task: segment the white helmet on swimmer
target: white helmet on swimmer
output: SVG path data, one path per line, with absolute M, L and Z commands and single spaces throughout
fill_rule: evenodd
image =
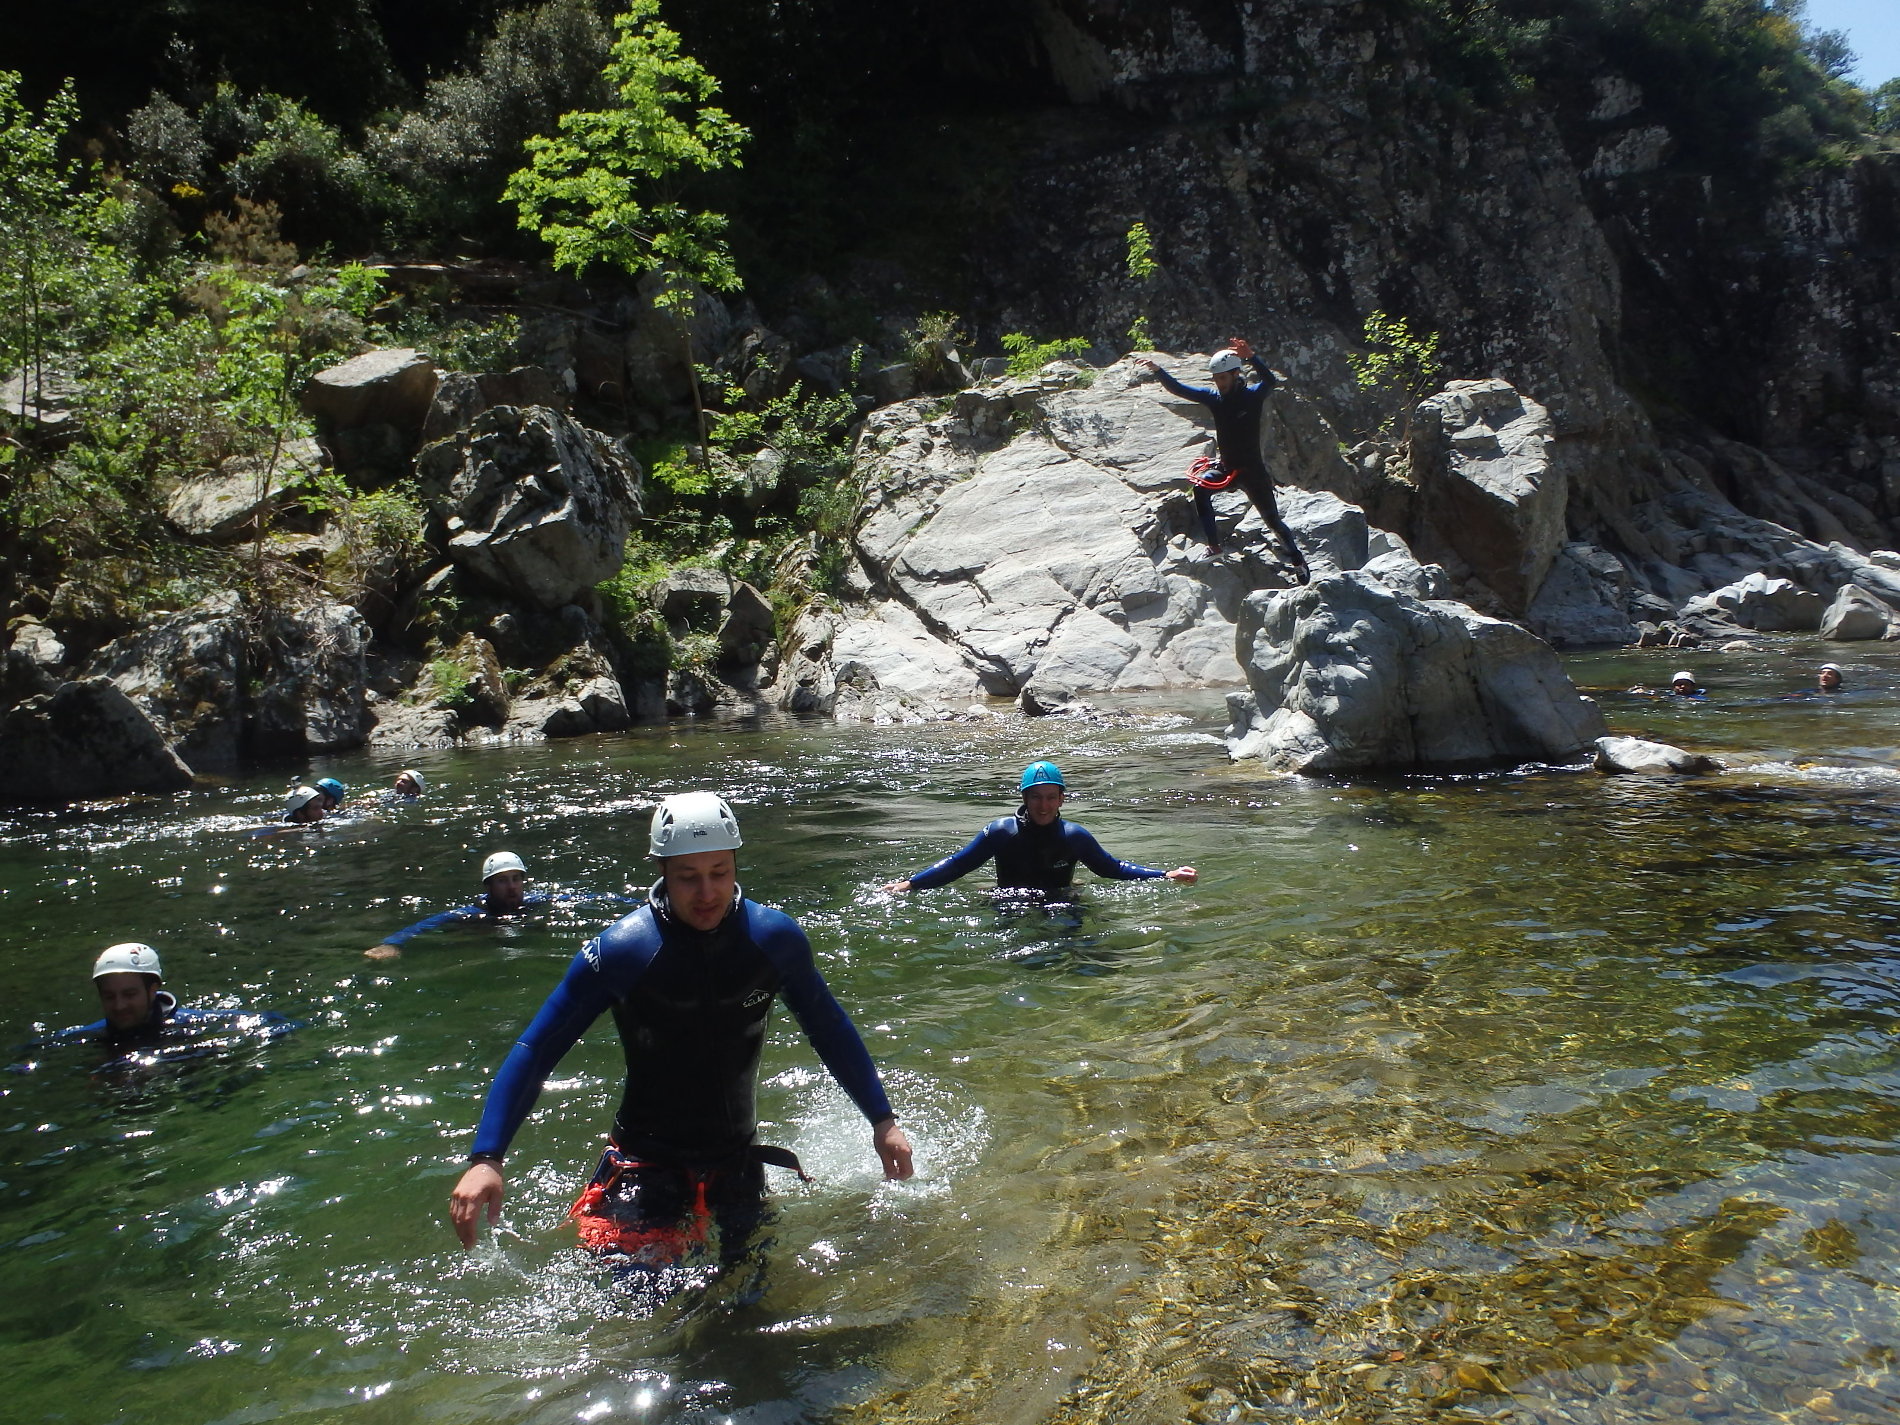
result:
M 700 852 L 735 850 L 743 845 L 735 815 L 723 799 L 711 792 L 692 792 L 667 797 L 654 812 L 650 830 L 650 854 L 657 859 Z
M 316 788 L 305 785 L 299 785 L 288 795 L 284 811 L 286 816 L 301 810 L 312 802 L 317 800 L 323 795 Z
M 101 953 L 93 965 L 92 978 L 96 981 L 105 976 L 118 973 L 134 973 L 162 979 L 162 971 L 158 954 L 154 948 L 141 942 L 127 942 L 111 946 Z
M 1243 364 L 1242 359 L 1236 350 L 1226 348 L 1217 352 L 1209 359 L 1208 368 L 1211 375 L 1239 371 Z
M 427 782 L 423 774 L 414 769 L 404 769 L 398 776 L 396 780 L 399 785 L 405 778 L 413 784 L 418 795 L 427 790 Z
M 1684 682 L 1695 683 L 1695 679 L 1691 671 L 1685 670 L 1679 670 L 1672 675 L 1671 681 L 1672 685 L 1676 683 Z
M 481 868 L 481 879 L 484 885 L 495 876 L 507 872 L 521 872 L 525 877 L 526 871 L 524 863 L 518 855 L 505 851 L 490 854 L 484 861 Z

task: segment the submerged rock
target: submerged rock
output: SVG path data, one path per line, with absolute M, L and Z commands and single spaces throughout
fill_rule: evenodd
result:
M 1605 730 L 1597 704 L 1578 693 L 1550 647 L 1523 628 L 1450 601 L 1424 601 L 1389 589 L 1361 571 L 1323 577 L 1307 587 L 1252 595 L 1243 607 L 1237 645 L 1252 691 L 1230 696 L 1229 750 L 1234 759 L 1257 758 L 1280 770 L 1316 773 L 1403 769 L 1459 769 L 1574 758 Z
M 107 678 L 92 677 L 64 684 L 52 692 L 29 698 L 8 711 L 0 721 L 0 739 L 8 753 L 0 762 L 0 799 L 27 801 L 63 801 L 139 792 L 160 794 L 189 787 L 192 773 L 151 720 Z
M 1603 736 L 1596 740 L 1595 770 L 1607 774 L 1690 775 L 1724 770 L 1723 762 L 1703 754 L 1691 753 L 1671 745 L 1630 737 Z

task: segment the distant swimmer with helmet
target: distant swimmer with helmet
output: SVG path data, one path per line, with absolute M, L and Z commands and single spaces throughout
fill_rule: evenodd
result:
M 1229 478 L 1239 484 L 1280 546 L 1285 564 L 1301 584 L 1310 581 L 1310 569 L 1292 533 L 1279 514 L 1272 479 L 1266 468 L 1261 448 L 1261 421 L 1266 401 L 1282 378 L 1264 363 L 1244 338 L 1232 337 L 1229 347 L 1213 354 L 1207 366 L 1214 385 L 1211 389 L 1182 383 L 1150 358 L 1137 362 L 1174 395 L 1209 407 L 1215 426 L 1221 479 L 1206 483 L 1195 480 L 1194 499 L 1207 545 L 1218 554 L 1220 546 L 1210 489 L 1223 487 Z M 1261 378 L 1251 385 L 1242 374 L 1245 365 Z
M 254 1030 L 267 1039 L 302 1026 L 276 1013 L 245 1010 L 182 1008 L 171 993 L 163 989 L 163 972 L 157 949 L 143 942 L 125 942 L 108 947 L 94 961 L 91 976 L 103 1017 L 91 1023 L 61 1031 L 40 1043 L 94 1041 L 121 1055 L 158 1045 L 173 1032 L 216 1027 Z
M 503 851 L 487 855 L 481 866 L 482 893 L 474 903 L 434 914 L 389 935 L 385 940 L 364 953 L 371 959 L 396 959 L 401 953 L 401 947 L 419 935 L 448 926 L 480 921 L 493 921 L 515 917 L 562 903 L 583 904 L 598 901 L 623 902 L 628 898 L 617 895 L 562 896 L 550 893 L 527 893 L 528 878 L 524 862 L 515 853 Z
M 608 1259 L 648 1269 L 675 1265 L 718 1225 L 724 1260 L 737 1260 L 764 1215 L 764 1163 L 804 1172 L 791 1152 L 757 1143 L 756 1095 L 760 1058 L 773 1001 L 782 994 L 823 1063 L 872 1127 L 872 1146 L 889 1180 L 912 1176 L 912 1152 L 861 1036 L 822 978 L 805 934 L 790 916 L 745 898 L 736 880 L 736 851 L 743 845 L 732 809 L 712 792 L 668 796 L 652 817 L 648 846 L 661 871 L 644 904 L 588 942 L 506 1057 L 489 1092 L 465 1171 L 451 1196 L 451 1222 L 465 1248 L 475 1244 L 482 1215 L 496 1223 L 504 1194 L 503 1157 L 550 1073 L 587 1028 L 610 1010 L 626 1056 L 626 1077 L 607 1152 L 573 1210 L 584 1246 Z
M 423 796 L 427 788 L 427 782 L 422 773 L 413 769 L 405 769 L 398 774 L 393 784 L 393 791 L 400 797 L 407 800 L 416 800 Z
M 1040 760 L 1026 767 L 1019 784 L 1023 805 L 1012 815 L 993 820 L 962 850 L 904 879 L 884 884 L 884 891 L 896 893 L 933 888 L 956 880 L 994 858 L 997 865 L 997 884 L 1000 891 L 1032 891 L 1052 899 L 1066 898 L 1078 863 L 1104 878 L 1121 880 L 1164 879 L 1191 885 L 1198 877 L 1192 865 L 1164 871 L 1121 861 L 1109 855 L 1086 829 L 1059 816 L 1067 788 L 1061 772 L 1053 762 Z
M 347 790 L 344 784 L 334 777 L 325 777 L 311 784 L 323 799 L 325 814 L 333 813 L 339 809 L 347 794 Z

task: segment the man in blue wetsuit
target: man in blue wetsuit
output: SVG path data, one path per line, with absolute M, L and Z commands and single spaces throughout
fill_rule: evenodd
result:
M 490 1090 L 465 1171 L 451 1196 L 451 1222 L 465 1247 L 474 1246 L 482 1213 L 497 1222 L 504 1192 L 503 1155 L 558 1061 L 601 1014 L 611 1011 L 626 1060 L 626 1080 L 607 1152 L 574 1210 L 585 1246 L 647 1265 L 669 1265 L 710 1220 L 718 1222 L 727 1256 L 735 1255 L 761 1217 L 766 1161 L 798 1169 L 792 1154 L 756 1143 L 756 1087 L 767 1022 L 774 999 L 782 993 L 826 1067 L 871 1124 L 873 1145 L 888 1179 L 911 1177 L 912 1155 L 867 1049 L 815 966 L 809 942 L 792 917 L 744 898 L 736 881 L 737 821 L 722 799 L 704 792 L 669 796 L 653 816 L 649 845 L 663 872 L 644 905 L 588 943 L 505 1059 Z
M 1024 805 L 1014 814 L 990 822 L 965 848 L 903 880 L 888 883 L 882 888 L 892 893 L 931 888 L 954 881 L 995 857 L 999 891 L 1034 891 L 1050 898 L 1066 898 L 1077 863 L 1108 879 L 1163 879 L 1190 884 L 1198 877 L 1191 865 L 1164 871 L 1117 860 L 1104 851 L 1088 830 L 1059 816 L 1067 787 L 1055 763 L 1037 760 L 1026 768 L 1019 783 Z
M 141 942 L 127 942 L 108 947 L 95 961 L 91 975 L 104 1017 L 92 1023 L 61 1031 L 44 1042 L 98 1041 L 110 1049 L 126 1052 L 158 1044 L 170 1028 L 189 1029 L 221 1024 L 239 1028 L 257 1028 L 268 1038 L 301 1026 L 276 1013 L 245 1010 L 205 1010 L 180 1007 L 172 994 L 162 988 L 162 968 L 155 948 Z
M 1286 564 L 1302 584 L 1308 581 L 1311 573 L 1295 539 L 1278 512 L 1273 483 L 1262 456 L 1260 426 L 1266 401 L 1281 379 L 1259 357 L 1244 338 L 1233 337 L 1229 348 L 1217 352 L 1208 362 L 1214 388 L 1191 386 L 1176 379 L 1151 359 L 1138 362 L 1176 396 L 1207 406 L 1214 418 L 1221 471 L 1232 476 L 1255 506 L 1266 526 L 1281 545 Z M 1210 491 L 1197 483 L 1193 494 L 1207 544 L 1217 553 L 1220 546 Z M 1250 385 L 1241 374 L 1244 365 L 1251 366 L 1261 379 Z
M 387 939 L 365 952 L 368 958 L 385 960 L 399 957 L 402 945 L 424 933 L 450 925 L 507 918 L 554 905 L 558 897 L 545 893 L 528 894 L 525 864 L 512 852 L 497 852 L 488 856 L 481 865 L 483 894 L 470 904 L 435 914 L 391 934 Z M 578 900 L 623 901 L 623 896 L 608 895 L 574 898 Z

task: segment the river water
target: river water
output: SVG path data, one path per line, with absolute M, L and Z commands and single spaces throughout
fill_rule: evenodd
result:
M 1212 693 L 1116 701 L 1110 726 L 1054 721 L 873 729 L 794 721 L 663 726 L 549 746 L 424 754 L 432 795 L 307 836 L 253 839 L 284 778 L 0 821 L 1 1033 L 17 1071 L 0 1080 L 0 1362 L 14 1421 L 444 1421 L 1871 1421 L 1900 1413 L 1900 916 L 1900 654 L 1854 647 L 1843 697 L 1787 701 L 1823 651 L 1797 642 L 1756 653 L 1696 657 L 1708 703 L 1654 703 L 1616 690 L 1665 677 L 1682 654 L 1579 656 L 1572 674 L 1602 694 L 1612 726 L 1730 755 L 1734 771 L 1693 782 L 1610 779 L 1568 769 L 1330 784 L 1228 765 Z M 443 1214 L 490 1073 L 583 938 L 617 912 L 595 901 L 508 926 L 434 932 L 385 965 L 361 956 L 389 930 L 469 898 L 484 851 L 518 850 L 543 889 L 619 893 L 642 881 L 646 806 L 666 791 L 711 786 L 740 809 L 746 891 L 796 914 L 878 1060 L 919 1154 L 915 1182 L 880 1183 L 865 1129 L 781 1009 L 766 1053 L 762 1137 L 797 1149 L 817 1183 L 773 1171 L 775 1216 L 760 1264 L 688 1276 L 658 1297 L 579 1257 L 565 1216 L 611 1117 L 618 1049 L 603 1023 L 567 1058 L 514 1147 L 504 1227 L 464 1256 Z M 1126 859 L 1201 868 L 1200 884 L 1090 882 L 1072 913 L 998 907 L 987 875 L 900 900 L 876 888 L 951 849 L 1004 809 L 1020 765 L 1044 755 L 1070 775 L 1070 814 Z M 84 972 L 98 948 L 131 937 L 155 943 L 185 1003 L 269 1007 L 308 1021 L 296 1034 L 130 1073 L 99 1074 L 87 1049 L 14 1047 L 95 1014 Z M 385 785 L 399 764 L 361 754 L 312 770 Z

